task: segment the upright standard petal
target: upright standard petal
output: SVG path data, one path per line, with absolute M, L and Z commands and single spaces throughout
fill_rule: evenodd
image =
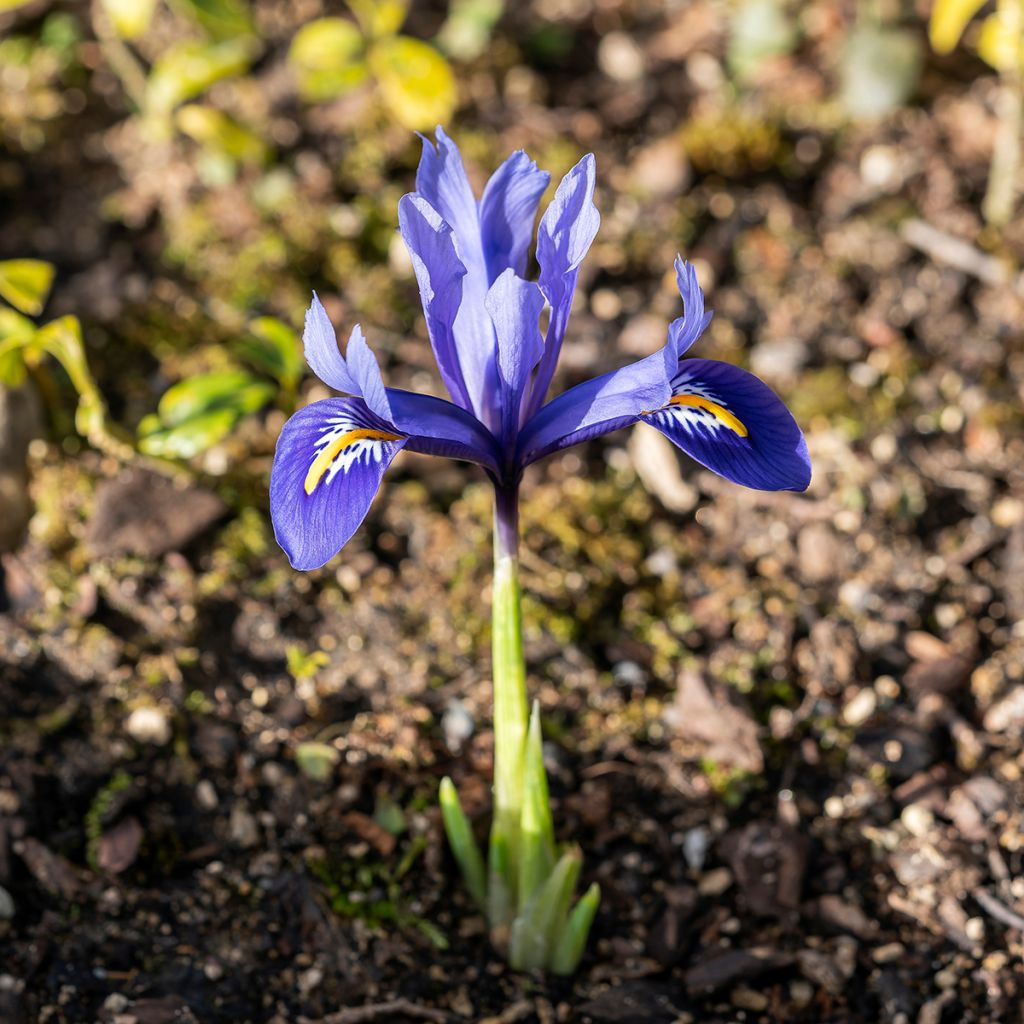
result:
M 287 421 L 278 440 L 271 474 L 270 503 L 275 536 L 295 569 L 306 570 L 321 567 L 346 544 L 366 515 L 389 464 L 408 440 L 388 427 L 359 398 L 333 398 L 317 402 L 297 412 Z
M 673 381 L 672 396 L 664 406 L 641 416 L 699 463 L 733 482 L 760 490 L 805 490 L 810 482 L 811 466 L 805 439 L 788 409 L 773 391 L 757 377 L 728 363 L 703 359 L 685 359 Z
M 314 292 L 312 302 L 306 313 L 303 338 L 305 360 L 320 380 L 336 391 L 355 395 L 359 395 L 359 386 L 352 376 L 338 347 L 335 330 L 318 296 Z
M 457 147 L 439 126 L 436 131 L 437 149 L 426 138 L 416 181 L 417 193 L 452 230 L 456 254 L 465 270 L 460 301 L 453 327 L 456 349 L 471 410 L 491 429 L 497 428 L 492 402 L 497 384 L 495 364 L 495 342 L 492 325 L 485 308 L 486 295 L 490 282 L 482 242 L 479 212 Z
M 669 328 L 669 344 L 673 349 L 677 359 L 681 358 L 708 326 L 713 316 L 712 311 L 705 311 L 705 301 L 703 292 L 698 283 L 695 268 L 677 255 L 675 262 L 677 283 L 684 305 L 684 315 L 672 322 Z
M 534 412 L 541 406 L 551 382 L 567 326 L 580 265 L 587 253 L 600 225 L 600 216 L 593 202 L 595 182 L 595 162 L 592 154 L 588 154 L 563 178 L 552 201 L 542 217 L 538 233 L 537 256 L 540 267 L 539 284 L 551 308 L 551 316 L 545 342 L 545 351 L 531 392 L 529 411 Z
M 539 201 L 550 180 L 549 174 L 538 169 L 536 163 L 521 149 L 507 158 L 491 177 L 486 186 L 480 206 L 480 219 L 483 250 L 491 284 L 508 268 L 521 277 L 525 274 L 529 247 L 533 236 L 534 223 Z
M 456 251 L 452 228 L 426 200 L 415 194 L 403 196 L 399 203 L 399 221 L 400 231 L 409 251 L 418 283 L 429 335 L 440 374 L 454 402 L 469 411 L 474 408 L 459 355 L 455 334 L 455 323 L 462 300 L 463 286 L 466 270 Z
M 513 269 L 506 269 L 489 289 L 486 305 L 494 327 L 497 344 L 497 365 L 499 382 L 500 436 L 507 445 L 513 444 L 519 428 L 522 399 L 531 374 L 542 355 L 543 347 L 539 325 L 539 318 L 545 300 L 538 286 L 519 277 Z
M 459 255 L 470 272 L 478 268 L 486 274 L 482 246 L 477 202 L 468 179 L 458 147 L 439 125 L 436 130 L 437 148 L 422 135 L 423 148 L 416 178 L 416 192 L 427 201 L 452 228 L 458 241 Z

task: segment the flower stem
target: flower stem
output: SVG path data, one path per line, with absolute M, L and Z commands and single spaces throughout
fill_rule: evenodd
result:
M 516 900 L 514 887 L 518 869 L 520 821 L 523 801 L 523 764 L 528 715 L 521 624 L 521 599 L 518 570 L 518 490 L 514 487 L 497 487 L 495 509 L 492 626 L 493 698 L 495 738 L 494 771 L 494 807 L 489 860 L 489 916 L 493 927 L 500 928 L 509 922 L 514 913 Z

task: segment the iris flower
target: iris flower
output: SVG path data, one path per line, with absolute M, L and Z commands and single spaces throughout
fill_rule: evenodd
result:
M 475 462 L 495 483 L 495 561 L 492 629 L 495 737 L 493 818 L 486 866 L 449 780 L 442 783 L 441 804 L 448 836 L 471 893 L 490 921 L 492 941 L 518 967 L 570 973 L 579 960 L 600 897 L 595 885 L 571 908 L 581 858 L 574 849 L 556 850 L 544 772 L 539 711 L 528 714 L 521 632 L 517 550 L 519 483 L 525 467 L 564 448 L 639 422 L 658 430 L 699 463 L 733 482 L 763 490 L 805 490 L 811 470 L 804 436 L 781 400 L 758 377 L 727 363 L 687 355 L 710 321 L 693 267 L 677 258 L 675 270 L 685 313 L 668 326 L 666 343 L 655 353 L 547 399 L 566 330 L 580 266 L 598 230 L 594 157 L 587 155 L 563 178 L 541 219 L 536 241 L 537 281 L 525 279 L 537 210 L 550 179 L 522 150 L 513 154 L 492 175 L 479 202 L 472 192 L 457 145 L 438 127 L 435 145 L 425 138 L 414 191 L 399 201 L 399 226 L 412 260 L 437 366 L 450 400 L 387 387 L 359 325 L 353 329 L 343 356 L 324 308 L 314 294 L 303 336 L 307 362 L 322 381 L 341 394 L 306 406 L 287 422 L 279 439 L 271 476 L 271 509 L 276 537 L 297 570 L 321 567 L 344 546 L 364 519 L 389 465 L 402 449 Z
M 307 363 L 325 384 L 344 395 L 313 403 L 289 419 L 278 442 L 272 473 L 271 506 L 276 537 L 297 570 L 322 566 L 346 544 L 367 513 L 387 468 L 402 449 L 476 462 L 502 490 L 515 490 L 525 467 L 554 452 L 638 422 L 652 426 L 699 463 L 735 483 L 762 490 L 805 490 L 811 474 L 804 436 L 781 400 L 756 376 L 725 362 L 685 357 L 711 320 L 692 265 L 676 259 L 676 274 L 685 314 L 668 325 L 666 345 L 650 356 L 579 384 L 546 402 L 567 325 L 579 268 L 598 230 L 600 217 L 594 204 L 595 162 L 589 153 L 563 179 L 541 219 L 536 243 L 537 282 L 525 279 L 536 211 L 550 178 L 521 150 L 509 157 L 490 178 L 480 201 L 474 196 L 456 144 L 439 127 L 436 147 L 425 139 L 414 191 L 399 200 L 399 227 L 412 259 L 438 369 L 451 401 L 384 386 L 378 362 L 356 324 L 343 357 L 322 303 L 315 296 L 305 319 L 304 344 Z M 544 306 L 551 308 L 544 333 L 539 325 Z

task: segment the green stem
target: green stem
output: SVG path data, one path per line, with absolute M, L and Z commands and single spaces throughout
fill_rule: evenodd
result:
M 523 768 L 528 716 L 521 622 L 521 597 L 518 573 L 518 490 L 513 487 L 497 489 L 495 508 L 493 600 L 492 613 L 493 706 L 495 737 L 494 772 L 494 811 L 490 850 L 490 916 L 492 927 L 501 927 L 508 923 L 514 911 L 516 899 L 515 887 L 518 868 L 521 816 L 523 801 Z

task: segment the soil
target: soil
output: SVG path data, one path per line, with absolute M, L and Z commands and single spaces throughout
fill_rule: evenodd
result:
M 528 474 L 523 491 L 523 578 L 529 686 L 542 705 L 557 834 L 585 851 L 582 885 L 599 881 L 603 895 L 587 955 L 573 979 L 515 974 L 492 952 L 444 842 L 435 796 L 441 776 L 452 775 L 483 838 L 489 814 L 489 491 L 470 467 L 403 454 L 360 533 L 325 570 L 295 574 L 272 539 L 265 484 L 282 410 L 253 416 L 180 479 L 89 451 L 70 430 L 67 382 L 51 381 L 48 436 L 28 446 L 34 519 L 0 565 L 0 1021 L 125 1024 L 360 1021 L 1009 1023 L 1024 1020 L 1024 356 L 1021 221 L 995 237 L 978 215 L 993 128 L 994 81 L 967 58 L 928 62 L 914 103 L 868 125 L 839 124 L 829 103 L 842 27 L 825 3 L 800 49 L 769 64 L 746 100 L 723 100 L 724 28 L 717 5 L 563 4 L 574 46 L 556 61 L 539 13 L 509 10 L 488 53 L 467 71 L 458 121 L 476 177 L 518 144 L 563 171 L 587 148 L 597 153 L 603 228 L 583 274 L 558 387 L 653 350 L 679 306 L 669 271 L 677 249 L 695 261 L 716 315 L 696 354 L 749 365 L 785 396 L 808 435 L 815 477 L 806 495 L 746 492 L 677 457 L 654 431 L 622 432 L 552 458 Z M 361 319 L 392 384 L 438 389 L 408 272 L 388 265 L 395 198 L 411 188 L 417 148 L 402 128 L 376 123 L 372 159 L 336 129 L 343 112 L 271 112 L 301 126 L 278 159 L 294 173 L 298 203 L 267 226 L 252 210 L 250 183 L 202 184 L 190 149 L 173 150 L 157 185 L 102 67 L 83 79 L 86 108 L 51 125 L 48 146 L 0 154 L 1 255 L 52 258 L 61 271 L 49 312 L 80 314 L 93 366 L 116 420 L 132 428 L 170 381 L 197 368 L 239 328 L 231 302 L 297 322 L 311 285 L 327 291 L 336 323 Z M 319 217 L 370 192 L 382 218 L 354 243 L 327 239 Z M 617 31 L 641 54 L 634 66 L 603 44 Z M 279 70 L 269 56 L 252 75 L 272 97 Z M 424 5 L 411 25 L 436 30 L 436 6 Z M 261 264 L 272 231 L 288 259 Z

